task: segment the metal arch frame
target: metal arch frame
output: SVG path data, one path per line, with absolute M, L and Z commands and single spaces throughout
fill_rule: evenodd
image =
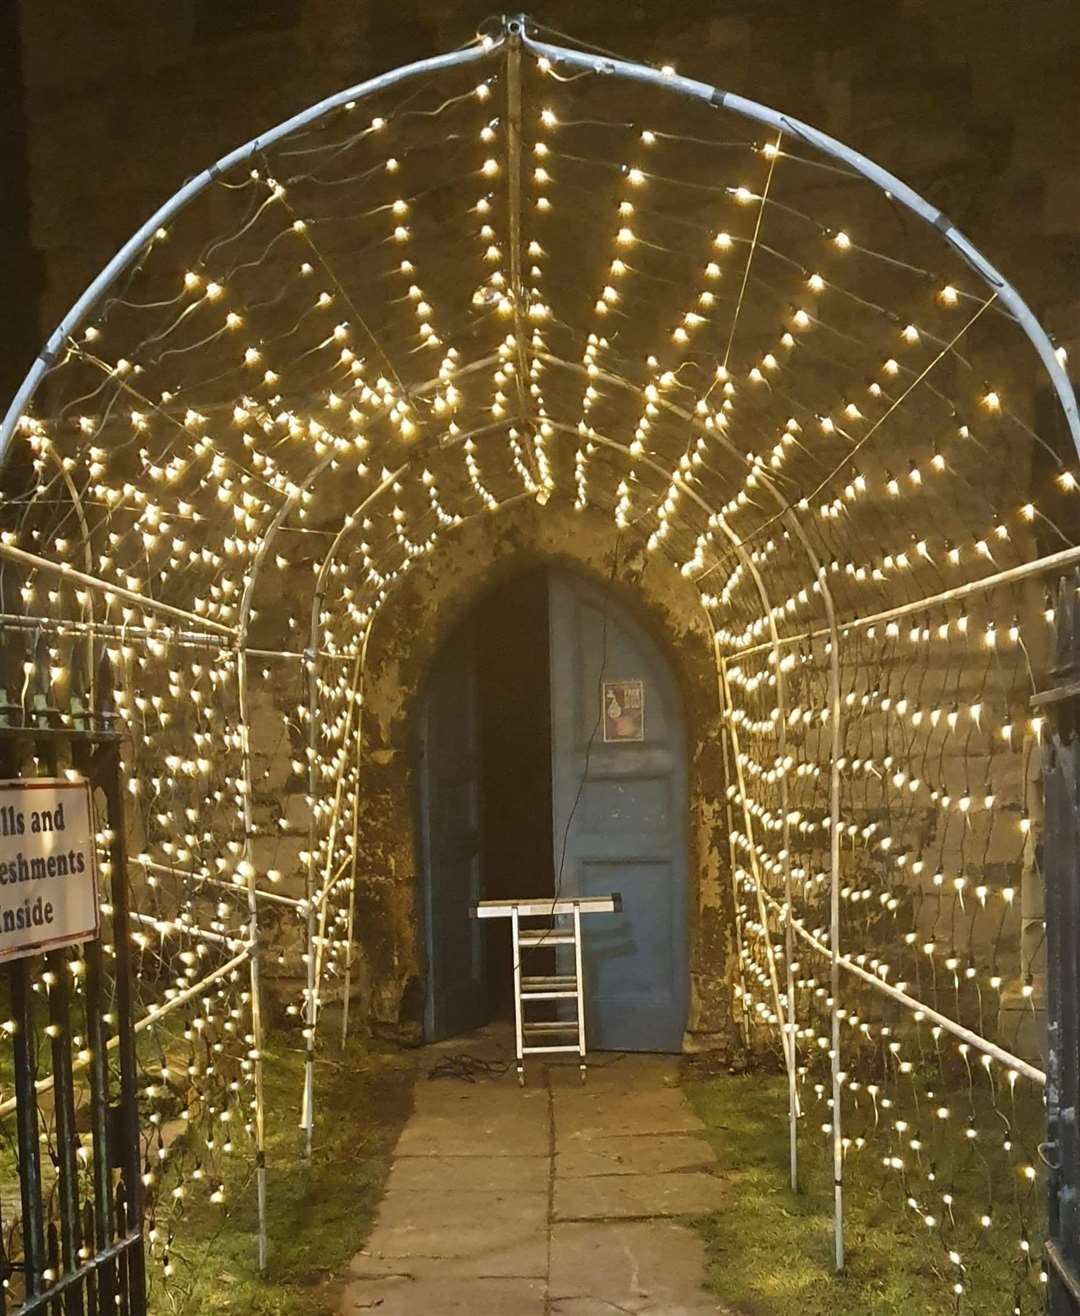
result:
M 411 63 L 334 94 L 232 151 L 187 182 L 136 231 L 80 295 L 54 331 L 17 390 L 0 425 L 0 467 L 22 417 L 54 361 L 112 284 L 151 245 L 157 231 L 224 173 L 339 107 L 417 77 L 486 60 L 509 42 L 560 65 L 675 92 L 796 137 L 852 170 L 940 233 L 945 241 L 996 294 L 1032 344 L 1057 394 L 1076 452 L 1080 456 L 1080 414 L 1073 388 L 1054 351 L 1052 343 L 1022 296 L 945 215 L 895 176 L 855 150 L 798 119 L 712 85 L 623 60 L 542 42 L 529 34 L 525 16 L 504 20 L 503 32 L 451 53 Z M 771 496 L 781 504 L 781 514 L 802 544 L 821 589 L 831 640 L 832 770 L 832 888 L 831 949 L 834 996 L 840 961 L 837 911 L 839 855 L 838 811 L 839 699 L 839 633 L 831 595 L 822 570 L 799 519 L 785 505 L 770 480 L 765 482 Z M 251 601 L 262 560 L 292 500 L 287 500 L 262 538 L 248 581 L 239 629 L 238 676 L 242 706 L 246 696 L 246 633 Z M 833 1142 L 836 1195 L 837 1267 L 843 1263 L 839 1196 L 842 1171 L 837 1069 L 839 1062 L 838 1018 L 833 1014 Z M 246 718 L 242 718 L 244 775 L 249 784 L 251 772 Z M 780 641 L 768 604 L 772 653 L 778 654 Z M 257 954 L 252 954 L 254 1010 L 258 1010 Z M 304 478 L 304 489 L 314 482 L 324 466 L 318 465 Z M 250 790 L 245 825 L 250 845 Z M 260 1184 L 260 1216 L 264 1213 L 265 1190 Z M 260 1261 L 265 1262 L 265 1235 L 260 1241 Z M 87 582 L 98 587 L 104 583 L 88 576 Z M 313 612 L 313 633 L 319 621 Z
M 1078 457 L 1080 453 L 1080 412 L 1072 384 L 1057 358 L 1051 340 L 1020 293 L 957 227 L 938 209 L 892 173 L 844 143 L 798 119 L 760 103 L 709 84 L 628 61 L 549 44 L 529 35 L 527 17 L 515 18 L 525 47 L 541 58 L 603 76 L 613 76 L 681 94 L 731 112 L 778 131 L 794 135 L 823 154 L 846 165 L 934 229 L 997 295 L 999 301 L 1009 310 L 1037 352 L 1058 396 Z
M 506 37 L 487 38 L 453 52 L 410 63 L 335 93 L 241 145 L 186 182 L 137 229 L 78 297 L 46 342 L 16 392 L 0 424 L 0 468 L 5 461 L 12 438 L 41 381 L 71 335 L 83 324 L 91 312 L 115 281 L 151 243 L 157 232 L 224 173 L 350 101 L 363 99 L 414 78 L 485 60 L 503 46 Z
M 1076 452 L 1080 457 L 1080 412 L 1072 385 L 1056 356 L 1053 344 L 1021 294 L 944 214 L 896 176 L 851 147 L 799 119 L 713 85 L 632 62 L 543 42 L 530 35 L 526 15 L 507 20 L 504 32 L 452 52 L 407 64 L 338 92 L 241 145 L 189 180 L 147 219 L 94 278 L 58 324 L 18 388 L 0 424 L 0 467 L 5 461 L 12 436 L 49 367 L 110 286 L 151 243 L 157 231 L 228 170 L 334 110 L 413 78 L 486 60 L 511 40 L 543 58 L 602 76 L 614 76 L 664 90 L 672 90 L 798 138 L 856 172 L 935 230 L 998 296 L 1032 344 L 1049 377 L 1060 402 Z
M 797 1186 L 797 1112 L 795 1034 L 793 1021 L 794 987 L 791 977 L 791 945 L 786 952 L 787 985 L 782 993 L 773 953 L 772 938 L 766 938 L 767 958 L 789 1083 L 789 1133 L 792 1188 Z M 786 713 L 783 672 L 779 662 L 781 640 L 765 581 L 741 539 L 724 517 L 693 486 L 679 481 L 684 493 L 721 531 L 749 573 L 761 603 L 776 660 L 778 706 Z M 308 653 L 315 653 L 320 646 L 321 617 L 328 576 L 344 537 L 355 527 L 358 515 L 388 490 L 406 469 L 408 464 L 396 468 L 345 519 L 320 564 L 311 606 Z M 310 1154 L 313 1097 L 311 1079 L 316 1012 L 313 1004 L 318 985 L 318 971 L 313 972 L 314 958 L 309 952 L 308 975 L 308 1055 L 303 1122 Z M 769 479 L 761 480 L 780 508 L 780 513 L 792 527 L 797 540 L 803 547 L 816 580 L 820 580 L 830 622 L 834 621 L 831 597 L 820 566 L 799 523 Z M 648 457 L 631 458 L 629 446 L 594 431 L 591 439 L 629 460 L 649 467 L 664 480 L 671 476 L 662 464 Z M 752 854 L 756 894 L 763 925 L 768 921 L 761 875 Z M 718 690 L 722 698 L 727 688 L 724 666 L 714 643 L 712 656 L 717 668 Z M 309 845 L 308 892 L 309 946 L 311 941 L 313 844 Z M 578 431 L 562 422 L 548 421 L 554 433 L 576 437 Z M 309 737 L 314 729 L 315 695 L 313 680 L 309 690 Z M 365 627 L 359 676 L 362 680 L 363 661 L 372 627 Z M 460 445 L 469 435 L 461 432 L 445 444 L 446 449 Z M 740 457 L 723 434 L 719 441 L 733 459 Z M 309 793 L 314 797 L 313 756 L 309 754 Z M 694 423 L 695 418 L 671 404 L 667 405 L 682 419 Z M 785 742 L 786 716 L 780 717 L 780 740 Z M 558 358 L 537 354 L 551 363 L 570 366 Z M 748 813 L 743 822 L 752 836 L 753 825 Z M 790 901 L 790 871 L 786 871 L 785 884 Z M 613 375 L 625 389 L 634 386 Z M 785 821 L 785 852 L 788 847 Z M 712 619 L 704 609 L 712 630 Z M 492 428 L 504 428 L 504 421 Z

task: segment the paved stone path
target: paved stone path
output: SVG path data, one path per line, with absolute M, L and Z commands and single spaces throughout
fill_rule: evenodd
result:
M 677 1084 L 677 1061 L 665 1057 L 596 1055 L 585 1088 L 579 1085 L 577 1066 L 531 1064 L 527 1088 L 519 1089 L 512 1068 L 499 1078 L 426 1080 L 427 1072 L 439 1057 L 459 1050 L 489 1058 L 510 1053 L 501 1034 L 485 1033 L 428 1050 L 417 1081 L 415 1111 L 399 1139 L 383 1203 L 367 1248 L 352 1260 L 340 1309 L 343 1316 L 373 1311 L 380 1316 L 609 1316 L 616 1312 L 644 1316 L 698 1316 L 724 1311 L 703 1289 L 703 1243 L 677 1218 L 723 1206 L 722 1182 L 713 1174 L 714 1154 Z

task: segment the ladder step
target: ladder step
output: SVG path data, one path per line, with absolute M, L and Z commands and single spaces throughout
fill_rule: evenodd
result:
M 570 944 L 575 944 L 575 936 L 573 932 L 553 931 L 552 932 L 524 933 L 519 933 L 518 943 L 519 947 L 529 947 Z
M 523 991 L 534 989 L 544 989 L 553 990 L 567 988 L 572 988 L 576 990 L 577 982 L 576 975 L 537 976 L 522 976 L 521 983 Z
M 522 991 L 521 996 L 522 1002 L 529 1001 L 540 1001 L 562 999 L 577 999 L 577 988 L 569 990 L 550 990 Z
M 550 1046 L 522 1046 L 522 1054 L 559 1053 L 580 1053 L 580 1049 L 578 1045 L 554 1045 Z
M 570 1032 L 577 1033 L 579 1024 L 575 1021 L 561 1021 L 524 1023 L 523 1028 L 526 1035 L 533 1033 L 549 1033 Z

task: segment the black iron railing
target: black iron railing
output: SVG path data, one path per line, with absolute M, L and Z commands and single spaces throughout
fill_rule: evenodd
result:
M 132 1011 L 132 967 L 120 735 L 110 728 L 49 726 L 57 719 L 43 715 L 36 727 L 0 727 L 0 778 L 55 776 L 70 768 L 90 782 L 99 832 L 105 836 L 109 859 L 109 889 L 101 893 L 111 906 L 111 944 L 106 948 L 100 939 L 82 945 L 75 956 L 65 949 L 11 962 L 7 971 L 13 1029 L 14 1111 L 21 1207 L 19 1222 L 4 1222 L 0 1260 L 0 1316 L 50 1312 L 67 1316 L 145 1316 L 146 1291 L 135 1041 Z M 80 1122 L 89 1121 L 91 1152 L 88 1167 L 82 1164 Z M 39 1072 L 47 1038 L 50 1072 L 43 1080 Z M 76 988 L 72 965 L 80 957 L 81 991 Z M 118 1080 L 110 1068 L 109 1052 L 116 1052 Z M 84 1030 L 85 1043 L 77 1055 L 74 1038 Z M 45 995 L 47 1021 L 39 1003 Z
M 1049 1235 L 1046 1250 L 1051 1316 L 1076 1316 L 1080 1311 L 1080 1141 L 1076 1122 L 1080 1103 L 1080 794 L 1080 572 L 1062 580 L 1056 604 L 1056 652 L 1052 668 L 1053 686 L 1035 698 L 1036 715 L 1047 719 L 1043 760 L 1045 823 L 1042 859 L 1047 935 L 1049 1048 L 1047 1078 L 1048 1141 L 1043 1151 L 1049 1167 Z

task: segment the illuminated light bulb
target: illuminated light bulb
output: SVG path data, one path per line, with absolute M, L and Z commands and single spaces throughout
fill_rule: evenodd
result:
M 851 245 L 851 240 L 849 236 L 846 232 L 841 230 L 834 235 L 833 240 L 836 246 L 842 250 L 847 250 Z

